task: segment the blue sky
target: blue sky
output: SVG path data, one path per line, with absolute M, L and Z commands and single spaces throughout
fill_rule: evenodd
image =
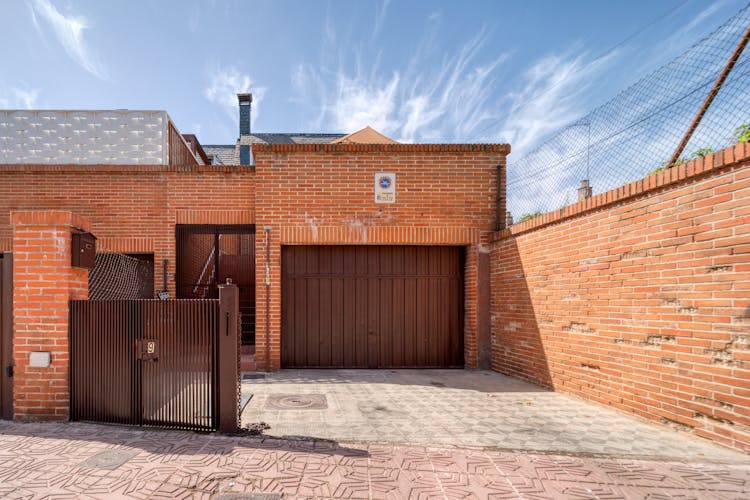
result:
M 398 140 L 420 142 L 510 142 L 517 156 L 530 149 L 541 139 L 605 101 L 642 76 L 670 60 L 746 5 L 746 0 L 703 1 L 699 0 L 439 1 L 163 1 L 5 0 L 0 6 L 4 22 L 0 37 L 0 108 L 67 109 L 166 109 L 183 133 L 196 133 L 203 144 L 233 143 L 237 136 L 236 91 L 251 91 L 255 95 L 253 132 L 351 132 L 368 124 Z

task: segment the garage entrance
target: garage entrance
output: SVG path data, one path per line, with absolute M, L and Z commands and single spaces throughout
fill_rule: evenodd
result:
M 460 247 L 392 246 L 288 246 L 282 248 L 282 292 L 281 363 L 283 368 L 430 368 L 463 367 L 463 272 L 464 252 Z

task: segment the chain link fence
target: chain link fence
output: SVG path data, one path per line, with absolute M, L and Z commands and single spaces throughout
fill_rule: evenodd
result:
M 527 155 L 509 163 L 507 188 L 508 208 L 515 222 L 574 203 L 582 180 L 588 179 L 595 195 L 641 178 L 665 167 L 724 66 L 750 23 L 750 3 L 736 15 L 678 57 L 645 77 L 587 115 L 564 128 Z M 750 133 L 750 49 L 746 47 L 689 141 L 678 163 L 722 149 L 737 142 L 744 132 L 746 141 Z

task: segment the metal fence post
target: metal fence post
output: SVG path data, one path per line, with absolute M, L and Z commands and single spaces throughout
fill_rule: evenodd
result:
M 730 56 L 711 89 L 693 119 L 688 129 L 685 133 L 681 141 L 675 150 L 666 166 L 669 168 L 675 165 L 687 144 L 724 83 L 742 54 L 746 45 L 750 39 L 750 24 L 748 24 L 736 47 Z
M 216 393 L 218 400 L 218 431 L 224 433 L 230 433 L 237 432 L 239 428 L 239 336 L 239 291 L 236 285 L 228 283 L 219 287 L 220 326 L 218 333 L 218 365 L 216 387 Z

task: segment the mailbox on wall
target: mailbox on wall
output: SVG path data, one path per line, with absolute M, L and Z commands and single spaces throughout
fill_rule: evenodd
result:
M 72 266 L 77 267 L 91 269 L 95 267 L 96 259 L 96 238 L 93 234 L 86 232 L 72 233 Z

